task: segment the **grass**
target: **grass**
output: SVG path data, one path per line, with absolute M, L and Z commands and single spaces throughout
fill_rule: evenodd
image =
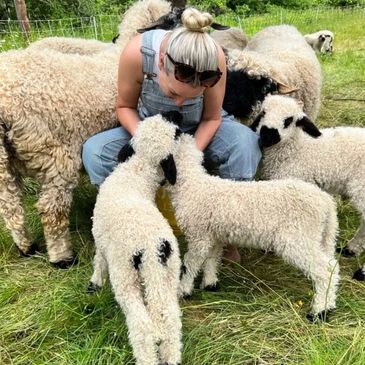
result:
M 311 283 L 297 270 L 283 263 L 281 259 L 270 254 L 263 255 L 260 251 L 247 249 L 241 251 L 243 257 L 241 265 L 223 267 L 220 275 L 222 290 L 213 294 L 196 289 L 191 300 L 181 302 L 183 314 L 183 364 L 191 365 L 365 365 L 365 284 L 351 279 L 352 273 L 365 258 L 339 258 L 341 269 L 341 281 L 338 293 L 338 306 L 328 323 L 312 325 L 304 317 L 310 306 L 313 290 Z M 84 174 L 75 192 L 70 225 L 72 243 L 79 256 L 79 265 L 65 271 L 51 268 L 44 253 L 31 258 L 19 258 L 10 235 L 1 222 L 0 231 L 0 365 L 30 365 L 90 365 L 128 365 L 134 363 L 127 337 L 127 330 L 123 314 L 118 307 L 108 284 L 97 296 L 86 295 L 85 290 L 92 272 L 93 242 L 91 232 L 91 216 L 96 193 Z M 297 23 L 293 21 L 303 33 L 312 28 L 328 28 L 335 32 L 335 53 L 331 56 L 320 56 L 324 77 L 321 113 L 317 122 L 320 126 L 349 125 L 364 126 L 365 74 L 365 47 L 364 12 L 338 12 L 324 22 L 318 14 L 317 23 L 309 21 L 305 12 L 296 15 Z M 39 191 L 38 185 L 27 179 L 24 198 L 27 208 L 27 220 L 34 240 L 42 246 L 43 236 L 39 217 L 33 206 Z M 338 243 L 343 246 L 354 233 L 359 223 L 359 216 L 347 201 L 339 201 L 340 234 Z M 181 236 L 180 241 L 183 252 L 185 244 Z M 262 21 L 262 17 L 257 17 L 257 22 Z

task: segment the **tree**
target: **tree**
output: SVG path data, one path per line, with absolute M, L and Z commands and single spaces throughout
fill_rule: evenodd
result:
M 18 21 L 24 38 L 28 40 L 29 39 L 29 35 L 30 27 L 29 20 L 27 14 L 27 10 L 25 0 L 14 0 L 14 3 L 16 11 Z

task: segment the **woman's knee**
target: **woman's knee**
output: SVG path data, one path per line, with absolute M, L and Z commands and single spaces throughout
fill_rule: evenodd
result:
M 83 164 L 89 176 L 92 183 L 99 186 L 113 170 L 117 162 L 117 156 L 122 146 L 130 140 L 130 136 L 120 131 L 121 127 L 117 129 L 100 133 L 91 137 L 84 143 L 82 151 L 82 158 Z

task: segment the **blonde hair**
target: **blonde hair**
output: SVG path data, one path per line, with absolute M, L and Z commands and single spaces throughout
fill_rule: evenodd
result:
M 171 72 L 175 67 L 165 54 L 167 53 L 172 57 L 174 61 L 187 64 L 193 67 L 198 71 L 213 70 L 217 70 L 219 63 L 219 48 L 215 41 L 211 38 L 207 32 L 213 21 L 212 15 L 207 12 L 203 13 L 194 8 L 186 8 L 182 15 L 182 26 L 172 31 L 169 37 L 165 51 L 164 64 L 164 68 L 167 73 Z M 198 80 L 194 80 L 191 84 L 195 86 L 198 85 Z

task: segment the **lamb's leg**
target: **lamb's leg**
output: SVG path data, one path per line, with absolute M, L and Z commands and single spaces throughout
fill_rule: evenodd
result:
M 190 296 L 193 290 L 194 284 L 194 280 L 199 273 L 204 263 L 208 256 L 213 243 L 208 240 L 188 239 L 188 250 L 184 257 L 184 265 L 185 269 L 180 282 L 179 295 L 182 296 Z
M 339 266 L 334 256 L 329 254 L 321 249 L 313 249 L 314 248 L 320 244 L 317 242 L 303 242 L 302 244 L 299 242 L 293 242 L 289 244 L 286 244 L 282 256 L 285 261 L 295 266 L 304 272 L 304 274 L 312 279 L 315 287 L 315 293 L 313 298 L 312 309 L 307 318 L 312 321 L 316 319 L 324 319 L 327 312 L 336 307 L 336 293 L 339 280 Z M 311 247 L 312 249 L 306 250 L 304 251 L 297 248 L 299 247 Z
M 351 201 L 355 208 L 359 211 L 362 216 L 362 220 L 361 221 L 360 226 L 355 234 L 352 239 L 348 242 L 346 247 L 340 252 L 345 255 L 360 255 L 365 249 L 365 196 L 364 189 L 362 181 L 353 182 L 352 186 L 349 186 L 350 191 L 350 195 L 354 197 Z
M 352 239 L 348 242 L 347 247 L 348 252 L 349 254 L 353 253 L 357 255 L 359 255 L 364 251 L 365 247 L 365 220 L 364 215 L 360 224 L 360 226 Z
M 87 291 L 88 291 L 88 293 L 92 294 L 100 290 L 104 284 L 106 280 L 107 274 L 107 263 L 100 249 L 97 248 L 95 253 L 94 260 L 94 271 L 89 283 Z
M 203 273 L 202 283 L 201 284 L 201 288 L 210 291 L 215 291 L 219 290 L 219 283 L 217 273 L 217 269 L 221 262 L 223 250 L 223 245 L 216 243 L 209 252 L 208 257 L 204 264 Z
M 71 247 L 69 235 L 69 213 L 72 200 L 72 192 L 75 185 L 76 184 L 68 183 L 61 178 L 58 178 L 42 185 L 42 192 L 38 202 L 37 207 L 40 213 L 50 262 L 55 266 L 62 268 L 67 268 L 75 262 L 75 258 Z
M 177 365 L 181 363 L 181 350 L 182 346 L 181 341 L 181 332 L 182 328 L 181 319 L 181 313 L 178 301 L 178 291 L 181 262 L 178 255 L 178 250 L 177 246 L 167 262 L 167 267 L 164 267 L 159 263 L 161 269 L 167 273 L 163 277 L 163 283 L 160 287 L 161 291 L 161 297 L 162 301 L 157 302 L 158 307 L 156 308 L 156 303 L 152 303 L 152 306 L 158 311 L 153 311 L 157 316 L 159 313 L 159 317 L 154 316 L 160 324 L 161 330 L 161 342 L 159 348 L 159 355 L 161 364 Z M 151 313 L 151 308 L 149 306 L 149 310 Z
M 158 361 L 156 341 L 157 341 L 155 328 L 147 311 L 140 288 L 139 280 L 137 272 L 125 259 L 116 257 L 114 252 L 110 252 L 108 256 L 108 264 L 109 277 L 115 296 L 115 298 L 123 310 L 125 315 L 128 331 L 129 340 L 133 349 L 133 353 L 136 360 L 136 365 L 158 365 Z M 115 255 L 111 260 L 111 256 Z
M 25 256 L 34 253 L 35 249 L 35 245 L 31 245 L 28 234 L 25 227 L 25 216 L 21 199 L 21 192 L 19 187 L 16 182 L 16 177 L 12 175 L 8 162 L 8 156 L 3 146 L 0 146 L 0 212 L 3 216 L 6 227 L 10 230 L 14 241 L 21 254 Z

